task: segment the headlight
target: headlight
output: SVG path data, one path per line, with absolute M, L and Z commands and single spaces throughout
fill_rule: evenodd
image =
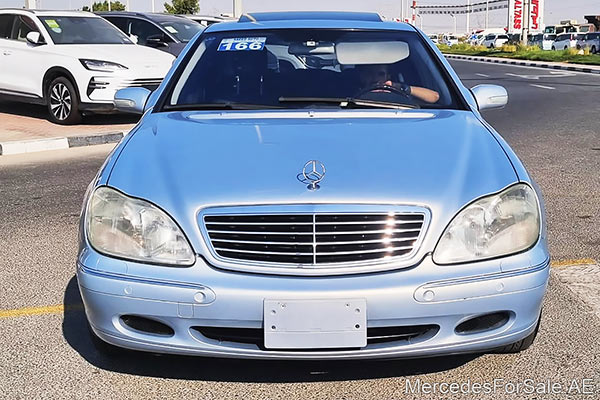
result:
M 532 188 L 524 184 L 516 184 L 498 194 L 479 199 L 462 210 L 452 221 L 446 229 L 435 250 L 433 256 L 434 261 L 438 264 L 449 264 L 487 259 L 512 254 L 529 248 L 537 242 L 540 231 L 540 217 L 537 196 Z
M 106 72 L 112 72 L 129 69 L 121 64 L 105 61 L 84 59 L 80 59 L 80 61 L 85 68 L 89 70 L 95 71 Z
M 143 262 L 189 266 L 195 262 L 195 256 L 187 240 L 175 222 L 164 212 L 146 201 L 130 198 L 115 190 L 107 187 L 100 187 L 95 190 L 89 202 L 86 216 L 87 234 L 90 244 L 97 250 L 108 255 L 116 256 Z

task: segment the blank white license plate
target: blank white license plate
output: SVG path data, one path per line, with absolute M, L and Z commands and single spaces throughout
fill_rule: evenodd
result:
M 365 347 L 367 343 L 366 328 L 366 299 L 330 299 L 326 300 L 264 300 L 264 339 L 265 347 L 271 349 L 306 349 L 329 348 L 358 348 Z

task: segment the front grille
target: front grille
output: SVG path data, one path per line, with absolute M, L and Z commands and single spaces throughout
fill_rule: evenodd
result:
M 317 265 L 341 263 L 350 263 L 383 260 L 410 255 L 423 230 L 425 214 L 421 213 L 391 213 L 360 213 L 337 214 L 322 213 L 304 214 L 224 215 L 204 215 L 204 223 L 212 246 L 217 255 L 226 259 L 272 263 Z
M 410 343 L 415 343 L 432 338 L 439 330 L 439 325 L 416 325 L 412 326 L 402 326 L 380 327 L 367 328 L 367 345 L 374 344 L 399 342 Z M 249 344 L 253 344 L 264 350 L 264 330 L 261 328 L 245 328 L 213 327 L 195 326 L 190 328 L 199 333 L 204 337 L 222 342 L 228 342 Z M 311 351 L 308 349 L 303 349 L 300 351 Z M 327 349 L 316 349 L 319 351 L 323 351 Z M 342 350 L 338 348 L 337 351 Z

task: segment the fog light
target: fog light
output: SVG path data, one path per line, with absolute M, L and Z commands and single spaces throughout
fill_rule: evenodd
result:
M 499 328 L 507 323 L 510 317 L 509 312 L 496 312 L 471 318 L 461 323 L 455 328 L 455 332 L 462 335 L 480 333 L 492 330 Z
M 134 330 L 142 333 L 146 333 L 155 335 L 166 336 L 174 336 L 174 330 L 166 324 L 150 319 L 138 316 L 130 315 L 124 315 L 120 318 L 124 325 Z

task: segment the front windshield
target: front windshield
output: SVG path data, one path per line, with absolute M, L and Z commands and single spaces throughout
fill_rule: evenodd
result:
M 102 18 L 98 17 L 45 16 L 40 18 L 55 44 L 134 44 L 123 33 L 108 22 Z
M 179 19 L 167 20 L 159 22 L 162 27 L 168 32 L 174 36 L 180 41 L 185 43 L 190 41 L 198 32 L 204 29 L 204 26 L 194 21 L 184 19 L 183 17 Z
M 282 29 L 244 32 L 221 32 L 206 34 L 200 44 L 193 50 L 167 98 L 164 109 L 181 109 L 208 108 L 219 105 L 257 105 L 280 108 L 358 106 L 356 101 L 338 101 L 345 99 L 361 100 L 359 107 L 367 100 L 373 107 L 396 108 L 460 108 L 455 91 L 447 82 L 433 53 L 424 46 L 424 42 L 415 32 L 387 31 L 364 31 L 301 29 Z

